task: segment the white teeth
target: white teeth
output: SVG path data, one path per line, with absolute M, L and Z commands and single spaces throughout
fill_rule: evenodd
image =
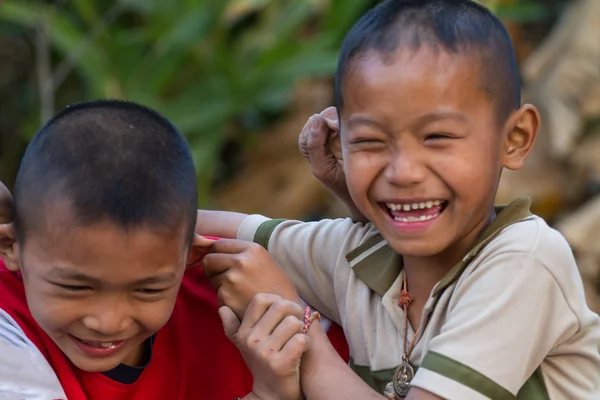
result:
M 426 221 L 435 218 L 440 215 L 437 213 L 435 214 L 418 217 L 405 217 L 407 218 L 401 217 L 394 217 L 395 220 L 401 222 L 417 222 Z
M 392 211 L 401 211 L 399 210 L 405 211 L 416 210 L 430 208 L 440 206 L 444 202 L 441 200 L 437 200 L 433 201 L 429 201 L 417 203 L 408 204 L 404 204 L 386 203 L 386 206 Z
M 84 343 L 90 346 L 96 347 L 109 348 L 113 347 L 116 344 L 113 342 L 97 342 L 81 340 Z

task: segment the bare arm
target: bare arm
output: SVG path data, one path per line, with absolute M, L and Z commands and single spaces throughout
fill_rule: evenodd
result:
M 309 332 L 310 341 L 310 348 L 303 357 L 301 365 L 301 382 L 304 395 L 309 399 L 314 400 L 349 399 L 359 399 L 363 400 L 374 399 L 382 400 L 386 398 L 375 392 L 355 374 L 336 352 L 319 324 L 313 324 Z
M 387 399 L 373 390 L 355 374 L 336 352 L 319 324 L 313 324 L 309 332 L 309 336 L 311 340 L 310 348 L 303 357 L 301 365 L 301 380 L 303 392 L 307 399 L 316 400 L 354 399 L 359 400 L 382 400 Z M 445 400 L 440 397 L 419 388 L 412 388 L 405 400 Z
M 223 211 L 203 210 L 198 210 L 197 215 L 197 219 L 195 227 L 195 233 L 202 236 L 213 236 L 223 238 L 228 238 L 233 239 L 237 238 L 238 229 L 243 221 L 248 215 L 241 213 Z

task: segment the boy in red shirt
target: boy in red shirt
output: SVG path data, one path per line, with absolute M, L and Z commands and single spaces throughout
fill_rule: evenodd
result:
M 79 104 L 66 108 L 45 125 L 32 140 L 23 159 L 15 187 L 14 224 L 0 223 L 0 397 L 83 400 L 88 399 L 234 399 L 252 391 L 252 377 L 238 351 L 225 336 L 217 311 L 217 299 L 201 267 L 186 269 L 186 265 L 196 265 L 212 242 L 193 234 L 197 202 L 196 175 L 190 151 L 184 139 L 170 123 L 156 112 L 132 103 L 116 101 L 97 101 Z M 264 374 L 256 379 L 271 379 Z

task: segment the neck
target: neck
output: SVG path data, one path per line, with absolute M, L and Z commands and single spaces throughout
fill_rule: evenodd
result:
M 468 252 L 486 227 L 494 220 L 496 215 L 493 207 L 489 218 L 485 219 L 474 228 L 469 234 L 450 246 L 441 253 L 428 257 L 403 257 L 403 265 L 407 278 L 407 285 L 410 293 L 413 297 L 427 300 L 436 284 L 445 277 L 448 273 Z

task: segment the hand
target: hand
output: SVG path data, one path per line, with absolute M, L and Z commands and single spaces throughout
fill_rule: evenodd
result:
M 298 302 L 298 296 L 294 286 L 276 262 L 262 246 L 251 242 L 231 239 L 222 239 L 213 243 L 211 253 L 204 256 L 202 263 L 212 286 L 218 291 L 218 296 L 220 301 L 234 311 L 237 316 L 242 317 L 253 298 L 259 293 L 268 293 L 278 295 L 289 301 Z
M 254 378 L 253 393 L 245 398 L 249 399 L 272 400 L 298 400 L 303 399 L 300 384 L 300 363 L 302 354 L 308 350 L 309 344 L 308 337 L 301 333 L 303 325 L 303 310 L 299 305 L 285 300 L 275 295 L 259 294 L 251 302 L 241 323 L 232 310 L 226 306 L 219 308 L 219 314 L 222 320 L 225 332 L 228 337 L 240 351 Z
M 318 179 L 337 197 L 344 202 L 349 209 L 353 220 L 357 222 L 368 222 L 362 214 L 356 207 L 348 191 L 342 164 L 339 137 L 339 123 L 336 107 L 329 107 L 320 113 L 311 116 L 301 131 L 298 142 L 301 153 L 310 164 L 313 175 Z

